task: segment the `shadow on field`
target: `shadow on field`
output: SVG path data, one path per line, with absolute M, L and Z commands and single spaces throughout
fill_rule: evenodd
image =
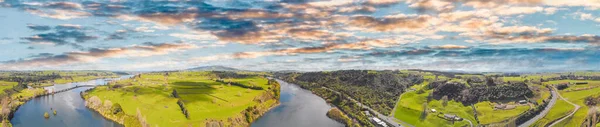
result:
M 172 87 L 177 90 L 178 94 L 180 95 L 184 102 L 188 103 L 198 101 L 205 101 L 210 102 L 214 98 L 219 99 L 225 101 L 224 99 L 215 97 L 216 96 L 209 95 L 214 93 L 216 89 L 210 86 L 214 85 L 218 85 L 216 84 L 211 84 L 203 82 L 191 82 L 185 81 L 183 82 L 175 82 L 171 83 Z

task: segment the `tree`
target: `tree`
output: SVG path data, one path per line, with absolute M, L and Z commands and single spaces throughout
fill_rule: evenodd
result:
M 178 91 L 177 93 L 176 89 L 173 89 L 172 95 L 174 96 L 172 97 L 179 98 Z
M 50 116 L 48 112 L 45 112 L 44 114 L 44 118 L 48 119 Z
M 423 103 L 422 108 L 423 106 L 423 110 L 421 114 L 420 118 L 421 122 L 423 120 L 425 120 L 425 118 L 426 118 L 428 114 L 427 109 L 427 103 Z
M 442 100 L 442 104 L 444 107 L 447 106 L 448 102 L 448 96 L 444 95 L 446 96 L 443 96 L 441 100 Z
M 102 103 L 102 101 L 96 96 L 91 97 L 87 102 L 87 105 L 93 108 L 98 108 Z
M 121 113 L 123 111 L 121 105 L 118 103 L 116 103 L 112 105 L 111 110 L 112 113 L 115 114 Z
M 9 97 L 6 97 L 2 99 L 2 107 L 3 107 L 1 112 L 2 114 L 2 118 L 4 119 L 8 119 L 9 115 L 11 111 L 9 110 L 11 109 L 10 104 L 9 106 L 10 101 Z
M 104 109 L 109 110 L 110 110 L 113 104 L 110 100 L 105 100 L 103 106 Z

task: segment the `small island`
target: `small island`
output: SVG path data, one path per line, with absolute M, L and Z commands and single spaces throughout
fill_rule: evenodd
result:
M 48 112 L 45 112 L 44 114 L 44 118 L 48 119 L 49 117 L 50 119 L 50 116 Z

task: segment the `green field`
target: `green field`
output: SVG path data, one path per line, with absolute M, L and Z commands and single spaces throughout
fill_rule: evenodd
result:
M 217 77 L 208 72 L 179 72 L 170 74 L 166 78 L 163 73 L 158 73 L 144 74 L 139 78 L 130 79 L 118 81 L 116 84 L 123 84 L 130 85 L 122 88 L 114 89 L 109 89 L 109 87 L 99 87 L 89 92 L 86 98 L 95 96 L 99 97 L 102 101 L 109 100 L 113 103 L 119 103 L 127 115 L 135 116 L 138 108 L 151 126 L 205 126 L 206 120 L 227 121 L 236 121 L 244 117 L 241 112 L 252 106 L 256 106 L 265 111 L 273 105 L 277 103 L 275 99 L 271 99 L 259 104 L 255 99 L 264 95 L 271 86 L 267 84 L 267 79 L 261 77 L 255 76 L 244 78 L 234 78 L 225 80 L 263 87 L 266 90 L 255 90 L 244 88 L 237 86 L 220 83 L 212 80 Z M 177 103 L 178 99 L 183 100 L 191 118 L 186 119 Z M 172 92 L 174 88 L 181 97 L 177 98 L 172 97 Z M 246 122 L 246 119 L 241 120 Z
M 12 87 L 16 85 L 19 83 L 15 82 L 10 82 L 4 81 L 0 81 L 0 94 L 4 94 L 5 93 L 4 91 L 5 89 L 9 89 L 14 88 Z
M 589 109 L 590 108 L 586 106 L 584 102 L 586 97 L 591 96 L 595 96 L 600 95 L 600 88 L 595 88 L 593 89 L 567 92 L 563 90 L 560 91 L 560 94 L 566 99 L 576 104 L 581 106 L 581 107 L 573 116 L 568 118 L 562 122 L 561 123 L 562 125 L 567 126 L 578 126 L 582 124 L 586 117 Z
M 427 93 L 419 94 L 415 91 L 405 93 L 399 101 L 397 105 L 394 117 L 398 119 L 409 123 L 416 126 L 462 126 L 469 125 L 469 123 L 465 120 L 457 122 L 453 124 L 451 122 L 439 117 L 443 116 L 443 113 L 454 114 L 465 119 L 468 119 L 474 122 L 473 109 L 469 106 L 465 106 L 458 102 L 453 101 L 449 101 L 447 106 L 443 106 L 441 101 L 435 100 L 430 101 L 427 105 L 427 109 L 436 109 L 438 113 L 429 113 L 424 120 L 420 118 L 423 110 L 423 103 L 426 103 L 427 99 Z
M 476 104 L 475 105 L 476 109 L 478 113 L 478 118 L 480 122 L 480 124 L 490 124 L 494 123 L 503 122 L 521 114 L 530 109 L 530 105 L 522 105 L 516 106 L 516 108 L 508 110 L 495 110 L 494 108 L 494 104 L 488 101 L 483 101 L 485 102 L 480 102 Z M 510 105 L 514 105 L 514 102 L 511 102 Z

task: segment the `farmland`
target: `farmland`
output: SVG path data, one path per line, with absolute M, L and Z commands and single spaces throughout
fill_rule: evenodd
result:
M 277 98 L 278 84 L 260 76 L 249 74 L 236 74 L 222 75 L 211 72 L 167 72 L 163 73 L 150 73 L 138 75 L 130 79 L 122 80 L 111 84 L 111 86 L 98 87 L 86 93 L 84 97 L 89 101 L 93 98 L 98 98 L 101 103 L 105 104 L 108 102 L 121 105 L 124 114 L 113 114 L 107 111 L 111 108 L 99 106 L 93 108 L 107 116 L 112 117 L 126 126 L 133 126 L 137 125 L 136 120 L 142 119 L 147 123 L 141 123 L 153 126 L 206 126 L 211 125 L 246 126 L 263 113 L 278 103 Z M 256 87 L 263 90 L 245 88 L 216 81 L 218 78 L 227 82 L 233 82 Z M 129 119 L 135 119 L 131 123 Z M 185 106 L 180 106 L 180 102 Z

